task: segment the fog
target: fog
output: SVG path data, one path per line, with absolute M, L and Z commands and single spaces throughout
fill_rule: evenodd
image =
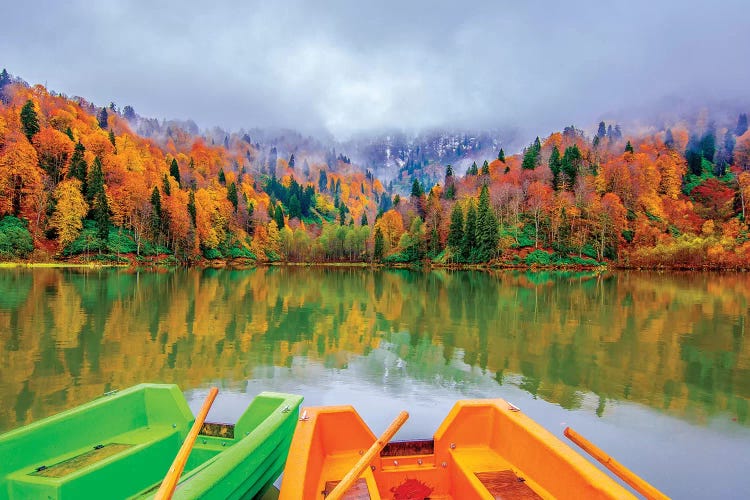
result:
M 633 113 L 648 114 L 664 106 L 694 107 L 719 103 L 747 103 L 750 86 L 750 44 L 746 43 L 750 4 L 747 0 L 701 1 L 627 1 L 528 2 L 508 1 L 459 2 L 253 1 L 212 2 L 152 1 L 118 2 L 37 2 L 33 8 L 17 1 L 4 6 L 0 37 L 0 66 L 32 83 L 44 83 L 57 92 L 82 96 L 98 104 L 132 105 L 141 116 L 195 120 L 203 128 L 287 127 L 317 134 L 331 133 L 340 141 L 357 134 L 396 129 L 415 131 L 438 128 L 511 128 L 539 136 L 572 123 L 587 129 L 602 119 L 621 119 Z

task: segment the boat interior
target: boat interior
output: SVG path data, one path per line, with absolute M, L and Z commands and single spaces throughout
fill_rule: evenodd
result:
M 470 499 L 609 498 L 614 491 L 624 498 L 633 497 L 563 443 L 503 400 L 459 401 L 430 440 L 393 442 L 386 445 L 343 498 L 350 499 Z M 307 442 L 308 449 L 293 449 L 293 453 L 301 453 L 300 462 L 306 462 L 303 498 L 325 498 L 376 440 L 375 436 L 352 407 L 334 407 L 306 408 L 307 420 L 298 424 L 297 432 L 303 434 L 298 442 Z M 293 481 L 300 479 L 292 471 Z

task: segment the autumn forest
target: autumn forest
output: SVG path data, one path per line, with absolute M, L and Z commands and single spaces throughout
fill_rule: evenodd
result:
M 31 86 L 4 70 L 0 74 L 0 259 L 8 261 L 93 261 L 115 264 L 161 263 L 184 264 L 279 262 L 351 262 L 442 266 L 485 265 L 501 267 L 587 267 L 603 265 L 654 268 L 748 268 L 750 243 L 746 214 L 750 185 L 750 135 L 746 114 L 739 112 L 730 121 L 715 119 L 708 110 L 693 118 L 635 131 L 602 120 L 592 137 L 574 125 L 531 142 L 516 155 L 497 147 L 490 158 L 468 158 L 472 165 L 464 172 L 453 165 L 423 161 L 407 163 L 388 183 L 345 155 L 311 146 L 284 148 L 257 143 L 246 133 L 231 133 L 221 138 L 173 123 L 167 126 L 140 116 L 129 106 L 97 106 L 82 98 L 62 96 L 40 85 Z M 440 183 L 428 182 L 426 170 L 445 172 Z

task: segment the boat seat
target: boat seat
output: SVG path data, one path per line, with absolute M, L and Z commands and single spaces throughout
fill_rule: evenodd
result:
M 359 478 L 344 494 L 341 498 L 345 500 L 370 500 L 371 498 L 366 480 L 363 478 Z M 329 495 L 340 481 L 326 481 L 325 488 L 322 493 L 324 498 Z
M 541 497 L 528 486 L 523 479 L 518 477 L 512 470 L 503 470 L 499 471 L 478 472 L 474 474 L 495 499 L 512 500 L 541 500 Z
M 78 498 L 94 491 L 118 491 L 135 493 L 154 482 L 158 482 L 167 470 L 174 455 L 180 444 L 178 430 L 166 423 L 138 429 L 121 434 L 62 455 L 47 458 L 41 463 L 28 466 L 7 475 L 9 498 L 59 498 L 63 497 Z M 143 471 L 137 478 L 132 475 L 133 470 Z

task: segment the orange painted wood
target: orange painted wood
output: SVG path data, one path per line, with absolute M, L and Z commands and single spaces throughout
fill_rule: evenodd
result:
M 189 456 L 193 446 L 208 413 L 218 393 L 218 387 L 211 388 L 207 397 L 188 434 L 163 481 L 155 496 L 155 500 L 169 500 L 172 496 Z
M 360 459 L 344 477 L 327 498 L 327 500 L 340 500 L 344 494 L 357 480 L 362 473 L 407 420 L 409 416 L 408 412 L 402 411 L 383 433 L 363 455 Z
M 650 484 L 625 467 L 581 435 L 569 427 L 564 430 L 564 435 L 585 451 L 621 479 L 648 499 L 661 500 L 669 498 Z

